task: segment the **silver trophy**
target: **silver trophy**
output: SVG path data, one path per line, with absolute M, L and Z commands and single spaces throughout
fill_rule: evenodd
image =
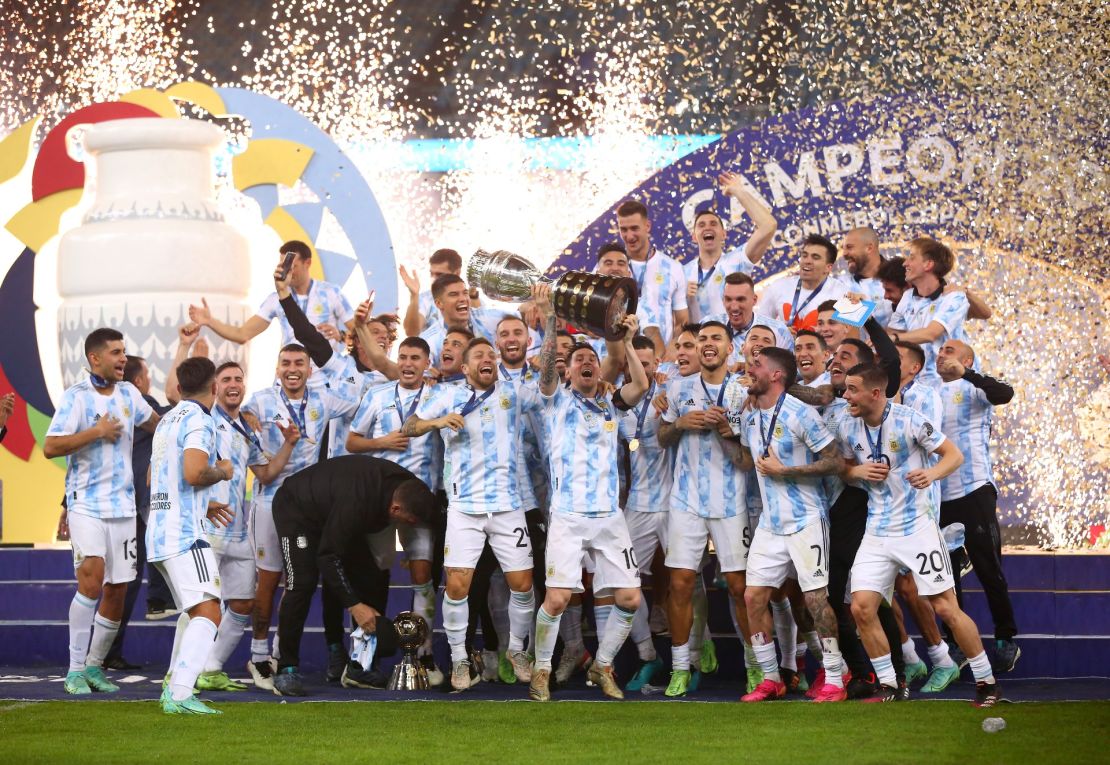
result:
M 424 642 L 428 633 L 428 625 L 423 617 L 411 611 L 399 613 L 394 620 L 394 627 L 402 653 L 401 659 L 393 668 L 389 684 L 389 690 L 427 690 L 429 686 L 427 671 L 417 660 L 417 651 Z
M 583 271 L 568 271 L 555 280 L 545 277 L 531 262 L 516 254 L 501 249 L 492 253 L 479 249 L 470 259 L 467 271 L 467 281 L 471 287 L 478 287 L 490 298 L 503 301 L 522 302 L 530 299 L 533 285 L 540 282 L 552 283 L 552 303 L 555 314 L 580 330 L 586 329 L 608 340 L 621 340 L 626 330 L 621 323 L 628 314 L 635 313 L 638 297 L 636 282 L 632 279 L 591 273 Z

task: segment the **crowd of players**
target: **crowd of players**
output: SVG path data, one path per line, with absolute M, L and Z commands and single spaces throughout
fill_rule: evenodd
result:
M 430 258 L 431 290 L 402 267 L 411 300 L 403 317 L 374 314 L 371 299 L 352 310 L 336 286 L 310 278 L 311 249 L 288 241 L 293 267 L 275 270 L 275 291 L 241 327 L 218 321 L 204 302 L 191 308 L 165 392 L 172 408 L 155 411 L 141 360 L 126 355 L 122 334 L 104 327 L 85 340 L 90 374 L 65 392 L 46 435 L 45 454 L 67 459 L 66 513 L 78 584 L 70 609 L 68 693 L 114 692 L 103 665 L 123 621 L 126 590 L 143 555 L 165 579 L 181 614 L 161 702 L 169 713 L 215 713 L 195 692 L 245 689 L 223 669 L 247 629 L 252 632 L 249 672 L 255 686 L 284 695 L 304 695 L 299 653 L 305 618 L 321 578 L 329 679 L 351 687 L 384 687 L 373 644 L 384 645 L 389 575 L 399 538 L 413 591 L 413 610 L 433 624 L 438 606 L 451 657 L 445 674 L 436 666 L 431 633 L 418 654 L 432 681 L 462 692 L 481 680 L 526 683 L 537 702 L 580 671 L 608 697 L 623 697 L 613 660 L 630 635 L 640 662 L 623 691 L 665 682 L 667 697 L 686 696 L 719 664 L 708 626 L 707 578 L 727 590 L 730 616 L 743 648 L 747 703 L 804 693 L 817 702 L 906 699 L 917 680 L 926 694 L 943 690 L 970 664 L 980 707 L 1000 699 L 994 673 L 1010 671 L 1020 654 L 1001 558 L 990 450 L 992 408 L 1013 398 L 1012 387 L 981 372 L 964 330 L 965 320 L 990 318 L 990 308 L 974 292 L 945 282 L 955 263 L 950 249 L 930 238 L 913 239 L 904 258 L 883 258 L 875 231 L 854 228 L 838 244 L 813 234 L 799 248 L 797 274 L 773 281 L 758 297 L 751 275 L 777 230 L 772 215 L 726 173 L 719 182 L 750 216 L 755 231 L 742 246 L 725 251 L 726 227 L 714 210 L 698 212 L 691 231 L 699 255 L 684 266 L 652 245 L 649 210 L 630 199 L 614 211 L 620 240 L 599 248 L 596 271 L 635 279 L 640 302 L 622 341 L 602 341 L 555 317 L 547 284 L 515 313 L 479 305 L 481 296 L 463 281 L 460 255 L 441 249 Z M 230 360 L 216 366 L 199 351 L 202 332 L 245 343 L 276 319 L 284 333 L 273 385 L 248 395 L 242 366 Z M 990 656 L 960 602 L 959 577 L 972 565 L 988 597 L 996 633 Z M 135 432 L 153 433 L 149 478 L 131 469 Z M 591 656 L 582 635 L 584 593 L 592 599 L 597 648 Z M 836 318 L 861 300 L 875 302 L 875 312 L 859 327 Z M 923 636 L 931 669 L 918 655 L 904 625 L 907 610 Z M 670 679 L 652 636 L 670 634 Z M 271 643 L 272 604 L 285 576 L 275 640 Z M 149 480 L 149 499 L 134 492 Z M 848 267 L 835 275 L 838 252 Z

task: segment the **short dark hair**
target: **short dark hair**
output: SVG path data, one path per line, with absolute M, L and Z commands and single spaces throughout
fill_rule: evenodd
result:
M 645 335 L 641 334 L 638 334 L 632 338 L 632 345 L 634 350 L 655 350 L 655 346 L 653 341 Z
M 462 259 L 460 255 L 456 250 L 448 248 L 441 248 L 433 252 L 429 259 L 429 265 L 444 265 L 450 271 L 457 273 L 461 272 L 462 266 Z
M 818 234 L 809 234 L 803 241 L 803 246 L 808 245 L 817 245 L 826 248 L 826 259 L 829 264 L 835 263 L 837 256 L 837 247 L 832 241 Z
M 649 218 L 648 208 L 642 202 L 632 199 L 628 199 L 621 202 L 616 209 L 616 213 L 618 217 L 625 217 L 635 215 L 642 215 L 645 219 Z
M 942 278 L 950 272 L 955 264 L 955 256 L 949 248 L 937 240 L 924 236 L 913 239 L 910 243 L 911 248 L 915 247 L 919 249 L 923 257 L 933 262 L 933 274 L 938 278 Z
M 687 333 L 697 336 L 701 328 L 701 324 L 694 322 L 686 322 L 681 327 L 679 332 L 675 335 L 676 339 L 679 334 Z
M 205 357 L 192 357 L 183 361 L 177 368 L 176 372 L 180 391 L 183 397 L 188 397 L 203 393 L 215 378 L 216 370 L 215 366 L 211 360 Z
M 145 363 L 145 359 L 139 356 L 127 355 L 123 379 L 129 383 L 133 383 L 142 370 Z
M 450 328 L 445 332 L 444 337 L 446 340 L 446 336 L 452 334 L 458 334 L 464 336 L 467 340 L 468 343 L 475 339 L 475 335 L 468 329 L 464 327 L 458 328 Z
M 627 261 L 627 250 L 623 243 L 617 242 L 607 242 L 601 246 L 597 252 L 596 261 L 600 261 L 602 257 L 611 252 L 618 252 L 625 256 Z
M 405 512 L 415 517 L 420 525 L 432 525 L 436 519 L 439 508 L 436 496 L 423 481 L 417 478 L 413 478 L 401 482 L 394 491 L 391 499 L 397 502 Z
M 817 308 L 818 313 L 821 313 L 829 311 L 836 311 L 836 300 L 830 299 L 831 300 L 826 300 L 819 304 Z
M 777 367 L 784 372 L 784 379 L 787 386 L 791 385 L 797 378 L 797 367 L 795 358 L 792 352 L 774 346 L 763 349 L 759 354 L 763 358 L 768 359 Z
M 402 340 L 398 347 L 403 347 L 414 348 L 423 352 L 425 356 L 430 358 L 431 354 L 429 345 L 426 340 L 418 336 L 410 336 Z
M 869 388 L 876 388 L 885 392 L 889 381 L 888 374 L 881 366 L 870 362 L 857 364 L 847 371 L 847 376 L 856 376 L 861 377 L 865 385 Z
M 711 215 L 716 218 L 723 225 L 723 220 L 719 214 L 713 209 L 709 207 L 704 207 L 696 212 L 692 223 L 696 226 L 697 222 L 702 216 Z
M 586 341 L 576 342 L 576 343 L 567 356 L 566 361 L 569 364 L 571 357 L 577 352 L 581 350 L 586 350 L 593 354 L 598 360 L 600 363 L 600 357 L 596 349 Z
M 885 260 L 881 263 L 877 274 L 880 281 L 891 283 L 904 290 L 907 286 L 905 275 L 904 257 L 896 256 Z
M 103 327 L 95 330 L 88 335 L 85 340 L 84 347 L 85 356 L 100 352 L 108 343 L 116 341 L 124 341 L 124 335 L 116 329 Z
M 726 275 L 725 280 L 724 279 L 726 285 L 747 285 L 755 289 L 755 283 L 751 276 L 742 272 L 738 271 Z
M 564 337 L 573 340 L 575 336 L 566 329 L 558 329 L 556 332 L 556 339 Z
M 304 346 L 297 343 L 290 343 L 283 346 L 279 351 L 279 358 L 281 353 L 290 352 L 303 354 L 310 357 L 308 350 Z
M 857 356 L 860 364 L 870 364 L 874 363 L 874 352 L 865 342 L 857 338 L 845 338 L 840 345 L 850 345 L 857 349 Z
M 748 331 L 749 337 L 752 330 L 759 329 L 764 330 L 770 333 L 775 339 L 776 345 L 778 341 L 778 334 L 771 326 L 764 324 L 753 324 Z
M 299 260 L 304 260 L 312 258 L 312 251 L 308 244 L 299 240 L 291 240 L 286 242 L 280 247 L 279 252 L 283 255 L 287 253 L 292 252 L 296 254 Z
M 923 348 L 919 345 L 912 342 L 899 340 L 895 342 L 896 347 L 906 349 L 911 355 L 921 366 L 924 370 L 926 358 Z
M 438 300 L 449 287 L 457 283 L 461 283 L 465 285 L 465 281 L 457 274 L 450 273 L 444 274 L 438 277 L 432 282 L 431 289 L 433 300 Z
M 225 361 L 215 368 L 215 375 L 218 377 L 224 370 L 231 368 L 237 368 L 243 371 L 245 371 L 239 363 L 235 361 Z
M 720 327 L 731 339 L 731 333 L 728 327 L 722 322 L 714 320 L 708 320 L 697 325 L 697 330 L 694 334 L 699 334 L 707 328 L 712 327 Z
M 482 345 L 486 345 L 492 349 L 495 347 L 493 345 L 489 340 L 484 337 L 479 336 L 477 337 L 472 337 L 467 344 L 464 353 L 463 360 L 466 361 L 472 349 Z
M 822 350 L 827 350 L 827 344 L 824 338 L 817 332 L 811 329 L 803 329 L 798 331 L 795 337 L 795 341 L 803 337 L 811 337 L 817 340 Z

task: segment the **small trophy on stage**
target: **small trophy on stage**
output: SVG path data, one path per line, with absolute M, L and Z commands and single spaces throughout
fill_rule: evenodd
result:
M 423 617 L 411 611 L 399 613 L 393 623 L 402 652 L 401 658 L 393 669 L 388 688 L 392 690 L 426 690 L 430 687 L 427 672 L 417 659 L 417 651 L 424 642 L 428 633 L 428 625 Z
M 620 323 L 628 314 L 635 313 L 638 299 L 637 285 L 633 279 L 591 273 L 583 271 L 568 271 L 554 281 L 551 299 L 555 314 L 580 330 L 586 329 L 608 340 L 622 340 L 626 330 Z M 541 281 L 550 281 L 529 261 L 513 253 L 502 250 L 491 253 L 479 249 L 470 259 L 467 271 L 467 281 L 471 287 L 478 287 L 491 299 L 520 302 L 530 299 L 532 286 Z

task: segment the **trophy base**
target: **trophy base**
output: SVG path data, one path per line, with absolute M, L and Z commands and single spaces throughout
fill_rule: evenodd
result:
M 389 683 L 388 689 L 398 691 L 411 691 L 426 690 L 430 687 L 426 669 L 417 661 L 416 657 L 405 655 L 393 669 Z

